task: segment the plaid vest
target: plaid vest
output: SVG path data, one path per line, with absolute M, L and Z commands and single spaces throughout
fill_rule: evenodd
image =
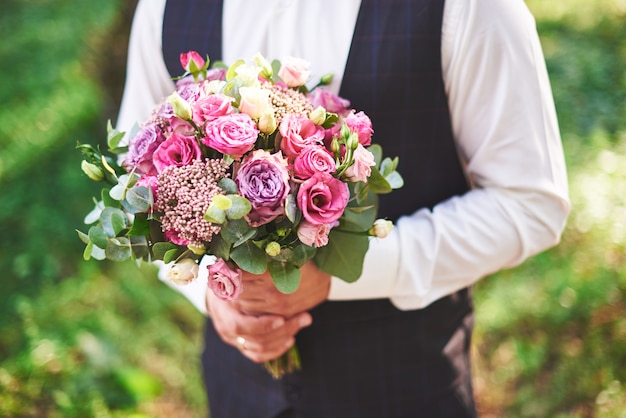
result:
M 203 362 L 212 418 L 290 416 L 335 417 L 461 417 L 474 415 L 468 353 L 473 320 L 470 290 L 465 289 L 420 310 L 400 312 L 387 300 L 324 303 L 313 310 L 313 325 L 297 334 L 297 343 L 301 353 L 303 370 L 275 381 L 258 365 L 247 360 L 235 349 L 222 343 L 208 321 Z M 382 145 L 386 156 L 400 156 L 399 169 L 406 186 L 380 198 L 380 215 L 394 219 L 468 191 L 468 185 L 455 149 L 441 68 L 441 29 L 444 0 L 362 0 L 340 93 L 355 109 L 365 111 L 372 119 L 375 142 Z M 173 76 L 180 74 L 179 53 L 194 49 L 216 61 L 222 57 L 222 0 L 167 0 L 163 27 L 163 52 L 166 65 Z

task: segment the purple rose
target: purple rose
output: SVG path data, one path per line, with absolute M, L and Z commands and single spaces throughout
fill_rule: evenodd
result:
M 302 211 L 304 218 L 310 223 L 314 225 L 332 224 L 341 217 L 348 202 L 349 198 L 349 191 L 347 185 L 341 181 L 326 173 L 316 173 L 313 177 L 302 183 L 297 195 L 297 202 L 298 206 Z
M 289 173 L 287 169 L 287 162 L 280 152 L 273 154 L 263 150 L 256 150 L 239 168 L 236 174 L 235 181 L 238 186 L 240 194 L 249 200 L 252 206 L 252 210 L 247 216 L 248 223 L 253 226 L 257 226 L 265 224 L 284 214 L 284 204 L 290 190 L 289 183 Z
M 199 145 L 194 137 L 189 137 L 174 133 L 168 139 L 161 143 L 155 151 L 153 157 L 153 163 L 159 173 L 169 166 L 184 166 L 189 165 L 192 161 L 202 159 L 202 153 Z
M 336 169 L 335 160 L 323 146 L 308 146 L 301 151 L 299 155 L 295 159 L 293 165 L 294 173 L 295 177 L 302 179 L 308 179 L 318 172 L 333 173 Z
M 223 116 L 211 121 L 206 124 L 206 137 L 202 139 L 203 143 L 207 146 L 233 158 L 240 158 L 253 147 L 258 137 L 259 131 L 256 125 L 249 115 L 240 113 Z
M 153 153 L 165 139 L 159 127 L 153 123 L 148 123 L 141 128 L 130 140 L 128 153 L 123 164 L 130 170 L 134 169 L 139 174 L 155 175 L 157 172 L 153 164 Z
M 339 115 L 346 115 L 349 110 L 350 102 L 323 88 L 315 88 L 308 96 L 308 98 L 313 105 L 313 107 L 321 106 L 326 109 L 327 112 L 335 113 Z
M 208 280 L 208 286 L 218 298 L 228 301 L 236 299 L 241 292 L 243 287 L 242 270 L 236 267 L 233 270 L 223 259 L 219 258 L 214 264 L 208 266 L 209 275 Z

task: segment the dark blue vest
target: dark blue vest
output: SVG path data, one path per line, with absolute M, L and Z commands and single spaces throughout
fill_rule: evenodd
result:
M 473 318 L 469 288 L 465 289 L 419 311 L 398 311 L 387 299 L 350 302 L 326 302 L 313 310 L 314 324 L 298 334 L 297 343 L 301 353 L 303 370 L 274 382 L 262 367 L 248 361 L 236 350 L 222 343 L 209 322 L 203 359 L 212 417 L 264 417 L 279 416 L 344 417 L 453 417 L 474 416 L 468 353 Z M 424 207 L 431 208 L 440 201 L 465 192 L 468 188 L 454 145 L 441 68 L 441 29 L 444 0 L 363 0 L 359 14 L 340 92 L 358 110 L 363 110 L 371 117 L 375 131 L 374 141 L 382 145 L 386 156 L 400 156 L 399 170 L 406 181 L 403 188 L 381 198 L 380 215 L 393 219 Z M 221 0 L 169 0 L 166 7 L 163 31 L 163 51 L 165 61 L 172 76 L 180 74 L 179 53 L 194 49 L 216 61 L 222 57 Z

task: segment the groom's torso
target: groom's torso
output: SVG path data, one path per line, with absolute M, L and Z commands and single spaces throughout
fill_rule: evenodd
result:
M 444 404 L 472 410 L 467 353 L 472 325 L 470 290 L 464 289 L 419 311 L 399 311 L 387 300 L 324 303 L 313 311 L 314 324 L 297 335 L 304 371 L 273 381 L 263 368 L 244 359 L 237 350 L 222 343 L 209 324 L 204 361 L 212 413 L 216 416 L 261 416 L 271 416 L 285 409 L 316 411 L 312 416 L 414 416 L 419 411 L 427 416 L 439 416 L 433 399 L 438 396 Z M 380 216 L 395 219 L 424 207 L 431 208 L 440 201 L 465 192 L 468 188 L 455 148 L 441 71 L 441 30 L 444 0 L 362 0 L 340 92 L 355 109 L 365 111 L 373 121 L 375 142 L 382 145 L 386 156 L 400 156 L 399 170 L 406 181 L 403 188 L 381 198 Z M 179 75 L 179 52 L 195 50 L 216 60 L 222 58 L 222 0 L 169 0 L 166 7 L 163 31 L 163 50 L 165 62 L 173 76 Z M 452 411 L 450 416 L 466 416 Z

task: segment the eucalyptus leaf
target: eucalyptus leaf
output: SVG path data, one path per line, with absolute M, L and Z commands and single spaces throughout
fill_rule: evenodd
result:
M 226 215 L 225 211 L 214 205 L 210 205 L 203 217 L 205 221 L 215 224 L 223 224 L 226 220 Z
M 369 151 L 374 155 L 375 162 L 377 167 L 379 166 L 383 158 L 383 152 L 382 147 L 378 144 L 372 144 L 366 149 Z
M 89 229 L 88 234 L 89 240 L 99 247 L 102 248 L 106 248 L 109 238 L 105 232 L 100 226 L 94 226 Z
M 100 216 L 100 221 L 103 229 L 106 234 L 110 237 L 114 237 L 118 235 L 121 231 L 125 229 L 127 225 L 126 223 L 127 219 L 126 214 L 122 210 L 114 208 L 107 207 L 103 209 L 103 210 Z
M 228 178 L 221 178 L 223 179 L 219 180 L 218 185 L 226 194 L 238 194 L 238 189 L 236 184 L 232 179 Z
M 291 263 L 272 260 L 268 264 L 268 269 L 276 287 L 279 291 L 285 294 L 291 294 L 297 290 L 300 284 L 301 276 L 299 269 Z
M 369 237 L 341 231 L 335 228 L 329 233 L 329 243 L 325 246 L 318 248 L 314 260 L 317 266 L 323 271 L 331 275 L 339 278 L 347 282 L 354 282 L 359 278 L 362 272 L 363 265 L 363 261 L 369 245 Z
M 241 219 L 251 211 L 252 207 L 250 201 L 244 197 L 234 194 L 225 196 L 231 201 L 231 206 L 225 212 L 227 218 L 232 220 Z
M 251 229 L 243 235 L 236 241 L 232 244 L 233 248 L 241 245 L 251 239 L 255 237 L 257 233 L 257 229 Z
M 298 208 L 295 194 L 290 193 L 287 197 L 285 204 L 285 212 L 288 219 L 295 225 L 300 221 L 301 216 L 301 212 Z
M 209 249 L 209 253 L 214 255 L 218 258 L 221 258 L 225 260 L 230 260 L 231 244 L 227 242 L 219 235 L 212 237 Z
M 118 238 L 114 238 L 109 240 L 105 249 L 106 258 L 113 261 L 123 261 L 131 258 L 132 253 L 129 239 L 125 237 L 120 237 Z
M 166 252 L 173 249 L 178 249 L 178 246 L 170 242 L 158 242 L 153 245 L 152 246 L 152 252 L 154 256 L 154 258 L 159 260 L 163 260 Z
M 220 234 L 224 240 L 230 244 L 233 244 L 241 240 L 248 235 L 250 230 L 256 231 L 255 229 L 250 227 L 245 220 L 241 219 L 230 221 L 223 225 L 220 231 Z
M 169 263 L 173 261 L 177 258 L 177 253 L 178 255 L 179 249 L 177 248 L 175 249 L 171 249 L 165 252 L 163 259 L 164 263 L 168 264 Z
M 120 202 L 114 199 L 110 196 L 110 189 L 108 188 L 103 188 L 101 191 L 101 199 L 105 207 L 113 207 L 120 208 Z
M 368 179 L 368 184 L 371 191 L 378 194 L 384 194 L 389 193 L 393 190 L 387 181 L 381 174 L 376 167 L 372 166 L 371 169 L 371 173 Z
M 134 258 L 141 259 L 145 257 L 149 256 L 150 252 L 149 251 L 149 246 L 147 238 L 144 236 L 131 236 L 130 238 L 131 246 Z
M 389 184 L 392 189 L 398 189 L 404 186 L 404 181 L 402 177 L 399 172 L 395 171 L 393 171 L 385 177 L 386 180 Z
M 90 260 L 94 246 L 93 242 L 89 241 L 86 246 L 83 252 L 83 259 L 86 261 Z
M 251 241 L 247 241 L 238 247 L 233 249 L 229 257 L 242 269 L 253 274 L 263 274 L 267 269 L 267 261 L 265 252 L 259 248 L 253 243 Z
M 126 188 L 120 184 L 116 184 L 109 192 L 109 196 L 113 199 L 117 201 L 122 201 L 125 197 L 126 192 Z
M 149 210 L 153 203 L 153 199 L 151 190 L 144 186 L 135 186 L 128 190 L 126 194 L 126 199 L 131 206 L 136 209 L 135 212 L 145 212 Z
M 88 244 L 90 241 L 89 236 L 81 231 L 80 230 L 76 230 L 80 239 L 84 244 Z
M 313 258 L 317 252 L 317 248 L 300 243 L 293 248 L 291 262 L 298 267 L 300 267 Z

